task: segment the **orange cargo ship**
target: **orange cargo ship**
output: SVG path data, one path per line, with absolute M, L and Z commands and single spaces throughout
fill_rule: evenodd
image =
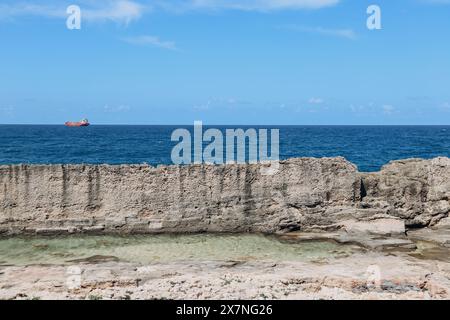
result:
M 84 119 L 78 122 L 66 122 L 65 125 L 69 127 L 85 127 L 90 125 L 89 121 L 87 120 L 89 119 Z

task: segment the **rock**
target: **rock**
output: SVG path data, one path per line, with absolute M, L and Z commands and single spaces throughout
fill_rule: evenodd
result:
M 256 232 L 267 233 L 316 230 L 329 231 L 344 229 L 351 233 L 359 232 L 383 235 L 404 233 L 404 227 L 415 227 L 434 226 L 450 214 L 450 158 L 439 158 L 428 160 L 413 159 L 391 162 L 376 173 L 360 173 L 353 164 L 342 158 L 299 158 L 280 161 L 280 171 L 273 175 L 262 175 L 260 164 L 165 166 L 152 167 L 145 165 L 20 165 L 0 166 L 0 234 L 5 235 L 29 233 L 49 234 L 72 233 L 175 233 L 198 232 Z
M 441 219 L 438 224 L 435 225 L 435 228 L 438 229 L 450 229 L 450 219 L 448 216 L 447 218 Z
M 445 228 L 439 229 L 435 229 L 425 228 L 418 230 L 413 230 L 408 232 L 408 237 L 414 240 L 419 240 L 423 241 L 432 242 L 450 248 L 450 229 Z
M 378 220 L 366 221 L 359 221 L 351 220 L 342 222 L 343 229 L 349 233 L 367 233 L 371 234 L 388 236 L 395 235 L 405 235 L 405 222 L 400 219 L 376 219 Z
M 222 261 L 205 263 L 200 261 L 158 263 L 144 266 L 123 262 L 102 262 L 94 264 L 83 264 L 79 266 L 81 270 L 79 288 L 72 289 L 67 286 L 67 266 L 51 265 L 14 266 L 2 267 L 0 281 L 0 299 L 22 299 L 36 296 L 42 299 L 82 299 L 100 297 L 118 299 L 127 296 L 131 299 L 186 299 L 190 300 L 207 299 L 258 299 L 387 299 L 450 299 L 450 281 L 448 277 L 450 270 L 450 263 L 433 261 L 421 260 L 400 252 L 396 255 L 387 255 L 382 252 L 357 253 L 346 257 L 330 259 L 320 264 L 310 261 L 279 261 L 275 264 L 271 261 L 258 261 L 230 266 Z
M 114 256 L 95 255 L 90 257 L 79 259 L 69 260 L 66 262 L 73 263 L 90 263 L 97 264 L 95 263 L 114 262 L 118 262 L 119 260 L 120 259 Z
M 281 235 L 280 234 L 281 239 L 292 241 L 333 241 L 342 244 L 350 245 L 351 244 L 357 245 L 363 248 L 374 250 L 390 250 L 394 249 L 413 250 L 417 248 L 414 242 L 404 236 L 402 237 L 382 237 L 365 233 L 364 232 L 348 233 L 341 231 L 335 232 L 293 232 Z
M 405 160 L 393 161 L 383 167 L 380 172 L 363 175 L 362 180 L 365 192 L 364 202 L 368 207 L 377 208 L 382 207 L 391 215 L 405 220 L 406 227 L 420 227 L 431 226 L 439 222 L 441 219 L 449 216 L 450 208 L 450 159 L 441 157 L 430 160 L 413 159 Z

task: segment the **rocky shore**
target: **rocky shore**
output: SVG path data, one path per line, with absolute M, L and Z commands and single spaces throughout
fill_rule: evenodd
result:
M 404 252 L 384 252 L 375 250 L 334 258 L 300 262 L 290 261 L 249 261 L 244 259 L 229 261 L 178 261 L 162 263 L 140 264 L 109 260 L 105 257 L 97 257 L 78 262 L 79 273 L 79 286 L 71 287 L 73 275 L 67 265 L 44 265 L 12 266 L 0 265 L 0 299 L 206 299 L 380 299 L 450 299 L 450 264 L 448 252 L 441 255 L 439 259 L 412 256 Z
M 328 241 L 343 245 L 354 245 L 361 249 L 351 254 L 335 255 L 323 259 L 303 261 L 285 259 L 254 259 L 247 257 L 231 260 L 176 261 L 137 263 L 110 257 L 94 256 L 72 262 L 80 271 L 80 285 L 72 289 L 68 283 L 68 264 L 47 264 L 13 265 L 0 261 L 0 299 L 329 299 L 450 299 L 450 158 L 438 158 L 430 160 L 411 159 L 391 162 L 375 173 L 361 173 L 354 165 L 342 158 L 301 158 L 282 161 L 279 172 L 269 176 L 261 174 L 261 165 L 204 165 L 151 167 L 146 165 L 22 165 L 0 166 L 0 239 L 9 237 L 85 234 L 117 235 L 175 233 L 251 233 L 274 234 L 282 241 L 300 243 L 314 241 Z
M 389 234 L 403 234 L 407 228 L 432 227 L 450 214 L 450 158 L 438 158 L 428 160 L 412 159 L 391 162 L 375 173 L 362 173 L 351 163 L 342 158 L 299 158 L 281 161 L 279 172 L 273 175 L 263 175 L 260 170 L 263 164 L 247 165 L 218 165 L 161 166 L 157 168 L 145 165 L 20 165 L 0 166 L 0 233 L 4 235 L 38 234 L 99 233 L 186 233 L 209 232 L 250 232 L 273 233 L 296 231 L 334 231 L 363 232 Z

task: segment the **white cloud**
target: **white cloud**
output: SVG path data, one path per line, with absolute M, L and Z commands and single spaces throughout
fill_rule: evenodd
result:
M 110 21 L 122 24 L 128 24 L 133 21 L 139 19 L 149 8 L 135 1 L 129 0 L 106 0 L 102 1 L 82 0 L 77 3 L 81 9 L 82 20 L 94 22 L 101 22 Z M 23 16 L 37 16 L 51 18 L 67 18 L 66 8 L 72 3 L 64 1 L 57 3 L 46 0 L 37 1 L 19 1 L 6 4 L 0 4 L 0 19 L 12 19 Z
M 105 112 L 114 113 L 123 112 L 127 112 L 131 110 L 131 107 L 127 105 L 112 106 L 106 105 L 104 106 L 104 110 Z
M 128 24 L 133 21 L 140 19 L 145 9 L 144 6 L 134 1 L 124 0 L 111 0 L 102 2 L 107 4 L 104 5 L 86 9 L 82 9 L 82 16 L 89 21 L 112 21 L 118 23 Z
M 445 111 L 450 111 L 450 102 L 445 102 L 441 104 L 441 109 Z
M 352 104 L 351 106 L 350 104 L 350 108 L 351 112 L 356 113 L 364 112 L 366 109 L 366 107 L 362 105 L 358 105 L 356 106 Z
M 206 103 L 201 103 L 193 106 L 193 110 L 196 111 L 207 111 L 216 108 L 222 108 L 233 109 L 236 107 L 241 107 L 247 105 L 251 105 L 252 103 L 251 101 L 243 100 L 233 97 L 224 98 L 220 97 L 212 97 L 207 100 Z
M 308 102 L 308 103 L 313 104 L 320 104 L 324 103 L 324 99 L 320 98 L 317 98 L 313 97 L 309 99 Z
M 450 4 L 450 0 L 422 0 L 421 2 L 428 4 Z
M 195 10 L 232 10 L 255 11 L 267 12 L 281 10 L 318 9 L 333 6 L 339 3 L 341 0 L 173 0 L 169 1 L 163 0 L 82 0 L 75 1 L 67 0 L 60 1 L 42 0 L 21 0 L 17 1 L 7 0 L 1 0 L 5 3 L 0 4 L 0 19 L 13 19 L 22 16 L 29 16 L 31 15 L 52 18 L 67 18 L 66 9 L 69 5 L 76 4 L 82 9 L 82 18 L 91 21 L 111 21 L 124 24 L 140 19 L 145 13 L 154 9 L 179 12 Z
M 139 36 L 124 38 L 122 40 L 128 43 L 136 45 L 147 45 L 161 48 L 171 50 L 177 50 L 177 48 L 175 42 L 171 41 L 164 41 L 160 39 L 156 36 L 144 35 L 140 36 Z
M 382 108 L 383 114 L 388 115 L 392 115 L 394 113 L 395 109 L 392 105 L 383 105 Z
M 252 11 L 268 11 L 290 9 L 317 9 L 332 6 L 338 4 L 340 0 L 192 0 L 187 3 L 191 8 L 220 10 L 221 9 L 228 9 Z
M 64 17 L 66 8 L 62 7 L 57 7 L 51 6 L 41 3 L 28 3 L 20 2 L 22 3 L 6 4 L 0 4 L 0 19 L 11 19 L 20 16 L 33 15 L 37 16 L 54 17 Z
M 0 114 L 2 114 L 6 116 L 10 116 L 12 115 L 14 111 L 14 107 L 10 105 L 6 106 L 0 106 Z
M 319 27 L 310 27 L 298 25 L 287 25 L 280 28 L 284 29 L 299 32 L 317 34 L 321 35 L 339 37 L 348 39 L 353 40 L 357 37 L 355 32 L 351 29 L 335 29 Z
M 194 111 L 206 111 L 210 110 L 210 109 L 211 104 L 209 100 L 206 104 L 195 105 L 193 108 Z

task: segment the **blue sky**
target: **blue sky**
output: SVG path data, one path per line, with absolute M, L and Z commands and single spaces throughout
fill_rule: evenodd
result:
M 86 117 L 94 124 L 192 124 L 195 119 L 208 124 L 450 124 L 450 0 L 172 0 L 107 0 L 35 1 L 1 0 L 0 8 L 0 123 L 22 123 L 57 124 Z M 77 4 L 82 10 L 82 30 L 67 30 L 66 25 L 66 7 L 71 4 Z M 368 30 L 366 8 L 372 4 L 378 4 L 382 11 L 382 30 Z

